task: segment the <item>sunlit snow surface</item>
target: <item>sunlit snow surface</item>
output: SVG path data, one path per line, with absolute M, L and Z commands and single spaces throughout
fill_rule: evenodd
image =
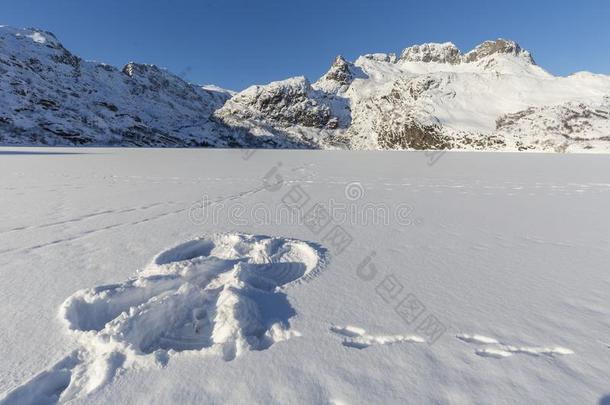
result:
M 2 316 L 0 320 L 0 401 L 15 403 L 66 401 L 77 403 L 458 403 L 597 403 L 610 393 L 610 308 L 608 304 L 610 243 L 610 156 L 488 153 L 334 152 L 118 149 L 0 149 L 0 271 Z M 289 213 L 300 212 L 305 219 L 317 204 L 336 209 L 320 223 L 296 220 Z M 352 242 L 338 245 L 337 228 Z M 437 320 L 437 335 L 421 325 Z

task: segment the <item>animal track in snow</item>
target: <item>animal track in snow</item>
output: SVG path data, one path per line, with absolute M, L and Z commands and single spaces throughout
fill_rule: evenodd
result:
M 161 253 L 143 270 L 134 277 L 122 283 L 98 286 L 76 292 L 61 305 L 60 314 L 68 329 L 80 343 L 81 348 L 10 393 L 4 400 L 9 403 L 66 401 L 84 396 L 110 382 L 119 370 L 129 368 L 135 364 L 143 365 L 166 364 L 170 357 L 180 351 L 197 351 L 203 354 L 219 355 L 228 362 L 250 350 L 263 350 L 278 342 L 300 335 L 291 329 L 289 319 L 296 314 L 286 298 L 285 289 L 317 274 L 324 264 L 324 251 L 320 247 L 297 240 L 232 233 L 215 235 L 190 241 Z
M 373 335 L 367 334 L 365 330 L 361 328 L 353 326 L 336 326 L 334 325 L 330 327 L 331 332 L 344 337 L 342 344 L 347 347 L 363 349 L 373 345 L 382 345 L 400 343 L 423 343 L 426 341 L 422 337 L 414 335 Z
M 499 343 L 496 339 L 476 334 L 472 335 L 466 334 L 461 334 L 456 336 L 459 339 L 463 341 L 468 343 L 479 344 L 497 344 Z
M 502 343 L 493 338 L 475 334 L 459 334 L 455 337 L 467 343 L 479 345 L 488 345 L 492 347 L 478 348 L 474 353 L 482 357 L 501 358 L 508 357 L 517 354 L 525 354 L 533 356 L 539 356 L 543 355 L 550 356 L 573 354 L 574 352 L 567 348 L 559 346 L 546 346 L 542 347 L 530 346 L 516 346 Z

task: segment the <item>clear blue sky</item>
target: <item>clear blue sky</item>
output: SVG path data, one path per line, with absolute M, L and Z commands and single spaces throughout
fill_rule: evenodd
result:
M 262 83 L 302 74 L 313 80 L 326 71 L 334 56 L 341 54 L 352 60 L 360 54 L 375 52 L 398 52 L 406 46 L 418 43 L 452 41 L 464 52 L 486 39 L 512 38 L 531 51 L 539 64 L 553 73 L 565 75 L 582 69 L 610 75 L 610 0 L 555 1 L 541 0 L 482 1 L 398 0 L 269 0 L 265 1 L 247 0 L 107 0 L 101 1 L 67 0 L 1 0 L 0 5 L 0 24 L 22 27 L 38 27 L 54 32 L 68 49 L 85 58 L 120 66 L 129 61 L 157 64 L 183 76 L 193 83 L 211 83 L 238 90 L 254 83 Z

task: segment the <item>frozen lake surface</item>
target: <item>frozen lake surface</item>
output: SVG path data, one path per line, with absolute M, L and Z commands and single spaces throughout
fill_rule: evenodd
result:
M 607 403 L 610 392 L 610 156 L 497 153 L 460 153 L 116 149 L 0 148 L 0 399 L 7 403 L 170 403 L 317 403 L 321 404 L 418 403 Z

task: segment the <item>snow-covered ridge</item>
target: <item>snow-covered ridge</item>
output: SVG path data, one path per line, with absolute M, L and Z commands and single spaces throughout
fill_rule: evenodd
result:
M 472 63 L 493 55 L 510 55 L 520 58 L 529 63 L 536 64 L 528 51 L 522 49 L 516 42 L 502 38 L 492 41 L 486 41 L 476 47 L 464 55 L 452 42 L 440 43 L 430 43 L 408 47 L 402 53 L 399 60 L 409 62 L 427 62 L 456 64 L 465 63 Z
M 220 115 L 231 117 L 238 116 L 242 119 L 254 118 L 271 120 L 283 125 L 293 125 L 299 123 L 304 126 L 314 127 L 326 125 L 330 118 L 330 108 L 322 103 L 317 102 L 315 91 L 304 76 L 270 83 L 264 86 L 252 86 L 232 97 L 224 106 Z
M 386 149 L 540 150 L 558 152 L 581 151 L 608 151 L 609 122 L 606 114 L 586 111 L 604 111 L 610 91 L 610 77 L 583 72 L 566 77 L 555 77 L 537 65 L 529 51 L 523 49 L 514 41 L 500 39 L 486 42 L 463 54 L 453 43 L 414 45 L 403 50 L 399 58 L 392 54 L 364 54 L 353 63 L 338 55 L 326 74 L 310 86 L 305 78 L 295 78 L 247 89 L 234 97 L 215 114 L 235 125 L 246 123 L 248 129 L 268 136 L 279 135 L 311 143 L 321 148 Z M 323 112 L 323 120 L 311 120 L 304 111 Z M 264 95 L 264 107 L 260 102 L 254 95 Z M 579 106 L 581 113 L 574 113 L 570 106 Z M 578 119 L 579 125 L 563 125 Z M 523 115 L 533 109 L 542 113 Z M 296 97 L 295 85 L 300 89 Z
M 120 69 L 105 64 L 85 61 L 65 49 L 53 34 L 41 30 L 0 27 L 0 144 L 246 147 L 295 148 L 514 150 L 573 151 L 610 151 L 608 117 L 605 113 L 610 92 L 610 77 L 583 72 L 566 77 L 555 77 L 537 65 L 529 52 L 513 41 L 502 39 L 486 41 L 465 54 L 452 43 L 414 45 L 403 50 L 400 55 L 379 53 L 363 55 L 352 62 L 338 55 L 325 75 L 311 84 L 305 77 L 296 77 L 248 88 L 236 93 L 213 86 L 196 86 L 167 71 L 154 66 L 131 62 Z M 570 125 L 576 118 L 579 125 Z
M 85 144 L 137 146 L 153 145 L 158 146 L 221 146 L 226 143 L 219 129 L 209 118 L 212 112 L 231 96 L 228 92 L 212 91 L 189 84 L 175 75 L 151 65 L 129 63 L 121 70 L 105 64 L 85 61 L 66 50 L 51 33 L 35 30 L 20 30 L 3 26 L 0 30 L 0 142 L 6 144 L 80 145 Z

